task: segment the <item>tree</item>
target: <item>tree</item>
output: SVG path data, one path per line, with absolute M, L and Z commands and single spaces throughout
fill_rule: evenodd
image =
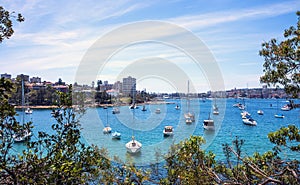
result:
M 9 104 L 8 100 L 11 95 L 13 91 L 13 86 L 12 81 L 1 78 L 0 81 L 0 182 L 4 184 L 17 184 L 17 178 L 18 170 L 20 170 L 19 165 L 21 161 L 16 155 L 12 153 L 13 143 L 14 145 L 14 140 L 13 135 L 25 129 L 32 129 L 31 122 L 21 124 L 17 121 L 15 117 L 17 114 L 13 105 Z
M 261 83 L 266 83 L 269 85 L 274 85 L 279 84 L 284 86 L 286 92 L 290 94 L 294 97 L 298 97 L 300 90 L 300 11 L 297 12 L 298 19 L 296 27 L 292 26 L 284 31 L 283 35 L 285 40 L 279 42 L 274 38 L 267 42 L 262 43 L 262 48 L 258 54 L 264 58 L 263 71 L 265 73 L 260 79 Z
M 198 136 L 192 136 L 187 140 L 183 141 L 178 144 L 171 146 L 171 147 L 166 157 L 166 165 L 168 176 L 164 179 L 162 179 L 161 184 L 213 184 L 220 183 L 219 177 L 214 173 L 213 169 L 216 162 L 214 158 L 216 156 L 210 152 L 207 155 L 204 150 L 201 149 L 201 145 L 205 143 L 205 141 L 202 137 Z
M 1 5 L 0 7 L 0 42 L 1 44 L 4 39 L 9 39 L 13 34 L 14 33 L 13 26 L 13 20 L 15 20 L 19 22 L 23 22 L 25 20 L 23 16 L 20 14 L 14 15 L 15 12 L 10 13 L 10 12 L 5 10 Z

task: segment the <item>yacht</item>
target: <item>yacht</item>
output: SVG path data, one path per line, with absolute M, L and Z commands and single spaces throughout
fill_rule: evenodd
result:
M 173 127 L 171 126 L 165 126 L 163 131 L 163 135 L 166 137 L 174 135 L 173 134 Z
M 214 122 L 215 121 L 210 118 L 210 112 L 208 118 L 209 119 L 204 120 L 203 123 L 203 128 L 207 130 L 215 130 Z

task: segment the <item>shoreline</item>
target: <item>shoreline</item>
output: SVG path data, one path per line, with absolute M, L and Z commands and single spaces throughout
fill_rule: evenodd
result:
M 27 105 L 25 106 L 14 106 L 15 109 L 29 108 L 32 109 L 55 109 L 60 107 L 53 105 L 39 105 L 31 106 Z M 86 104 L 86 107 L 93 108 L 102 107 L 100 108 L 106 107 L 123 106 L 130 106 L 130 104 L 123 103 L 119 105 L 113 104 Z M 151 102 L 139 103 L 135 104 L 138 106 L 147 105 L 164 104 L 175 104 L 175 102 L 168 102 L 162 101 L 158 101 L 156 102 Z M 74 106 L 76 106 L 75 104 Z

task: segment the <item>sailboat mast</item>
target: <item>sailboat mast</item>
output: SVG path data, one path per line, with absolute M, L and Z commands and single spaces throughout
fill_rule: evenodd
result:
M 190 110 L 189 111 L 190 107 L 189 93 L 189 79 L 188 82 L 188 88 L 187 97 L 187 101 L 188 113 Z
M 24 113 L 25 113 L 24 107 L 25 103 L 25 96 L 24 87 L 24 83 L 23 78 L 21 83 L 22 87 L 22 98 L 21 96 L 22 100 L 21 99 L 22 103 L 21 101 L 22 109 L 22 123 L 24 123 L 25 119 Z

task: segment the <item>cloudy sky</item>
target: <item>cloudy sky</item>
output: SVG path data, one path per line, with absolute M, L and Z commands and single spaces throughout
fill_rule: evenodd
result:
M 213 77 L 218 73 L 222 80 L 216 79 L 223 83 L 225 89 L 252 87 L 260 87 L 259 77 L 263 74 L 262 70 L 263 58 L 258 55 L 262 42 L 275 38 L 280 40 L 284 29 L 296 24 L 297 19 L 295 12 L 300 9 L 300 0 L 244 0 L 211 0 L 185 1 L 177 0 L 165 1 L 153 0 L 148 2 L 124 0 L 105 1 L 101 0 L 80 0 L 76 1 L 66 0 L 54 0 L 50 1 L 34 0 L 1 0 L 0 6 L 3 6 L 6 10 L 21 13 L 25 18 L 25 22 L 14 24 L 15 33 L 12 38 L 3 42 L 0 46 L 1 65 L 0 73 L 11 73 L 13 77 L 21 73 L 39 77 L 47 81 L 56 81 L 61 78 L 68 83 L 72 83 L 77 80 L 78 70 L 87 59 L 88 53 L 93 49 L 93 59 L 97 64 L 92 63 L 87 67 L 97 72 L 97 74 L 81 83 L 91 84 L 91 81 L 107 80 L 111 83 L 125 76 L 133 76 L 138 75 L 138 88 L 158 92 L 166 91 L 171 92 L 181 90 L 173 81 L 173 77 L 177 76 L 176 82 L 186 85 L 186 80 L 190 79 L 196 92 L 203 92 L 212 89 Z M 152 20 L 170 24 L 194 35 L 198 40 L 186 48 L 179 46 L 181 42 L 188 43 L 184 38 L 176 35 L 174 30 L 163 31 L 154 25 L 151 31 Z M 197 65 L 197 62 L 204 63 L 209 61 L 198 61 L 189 51 L 198 47 L 199 44 L 206 48 L 205 52 L 212 56 L 216 65 L 209 68 L 203 64 Z M 143 40 L 144 35 L 153 35 L 151 42 Z M 110 55 L 106 55 L 106 47 L 114 47 Z M 126 25 L 135 24 L 139 26 L 125 30 Z M 129 43 L 125 46 L 116 42 L 121 40 Z M 172 39 L 167 41 L 162 38 L 171 37 L 177 44 L 172 43 Z M 141 74 L 134 74 L 137 70 Z M 181 75 L 176 75 L 178 71 Z M 140 41 L 132 38 L 141 39 Z

